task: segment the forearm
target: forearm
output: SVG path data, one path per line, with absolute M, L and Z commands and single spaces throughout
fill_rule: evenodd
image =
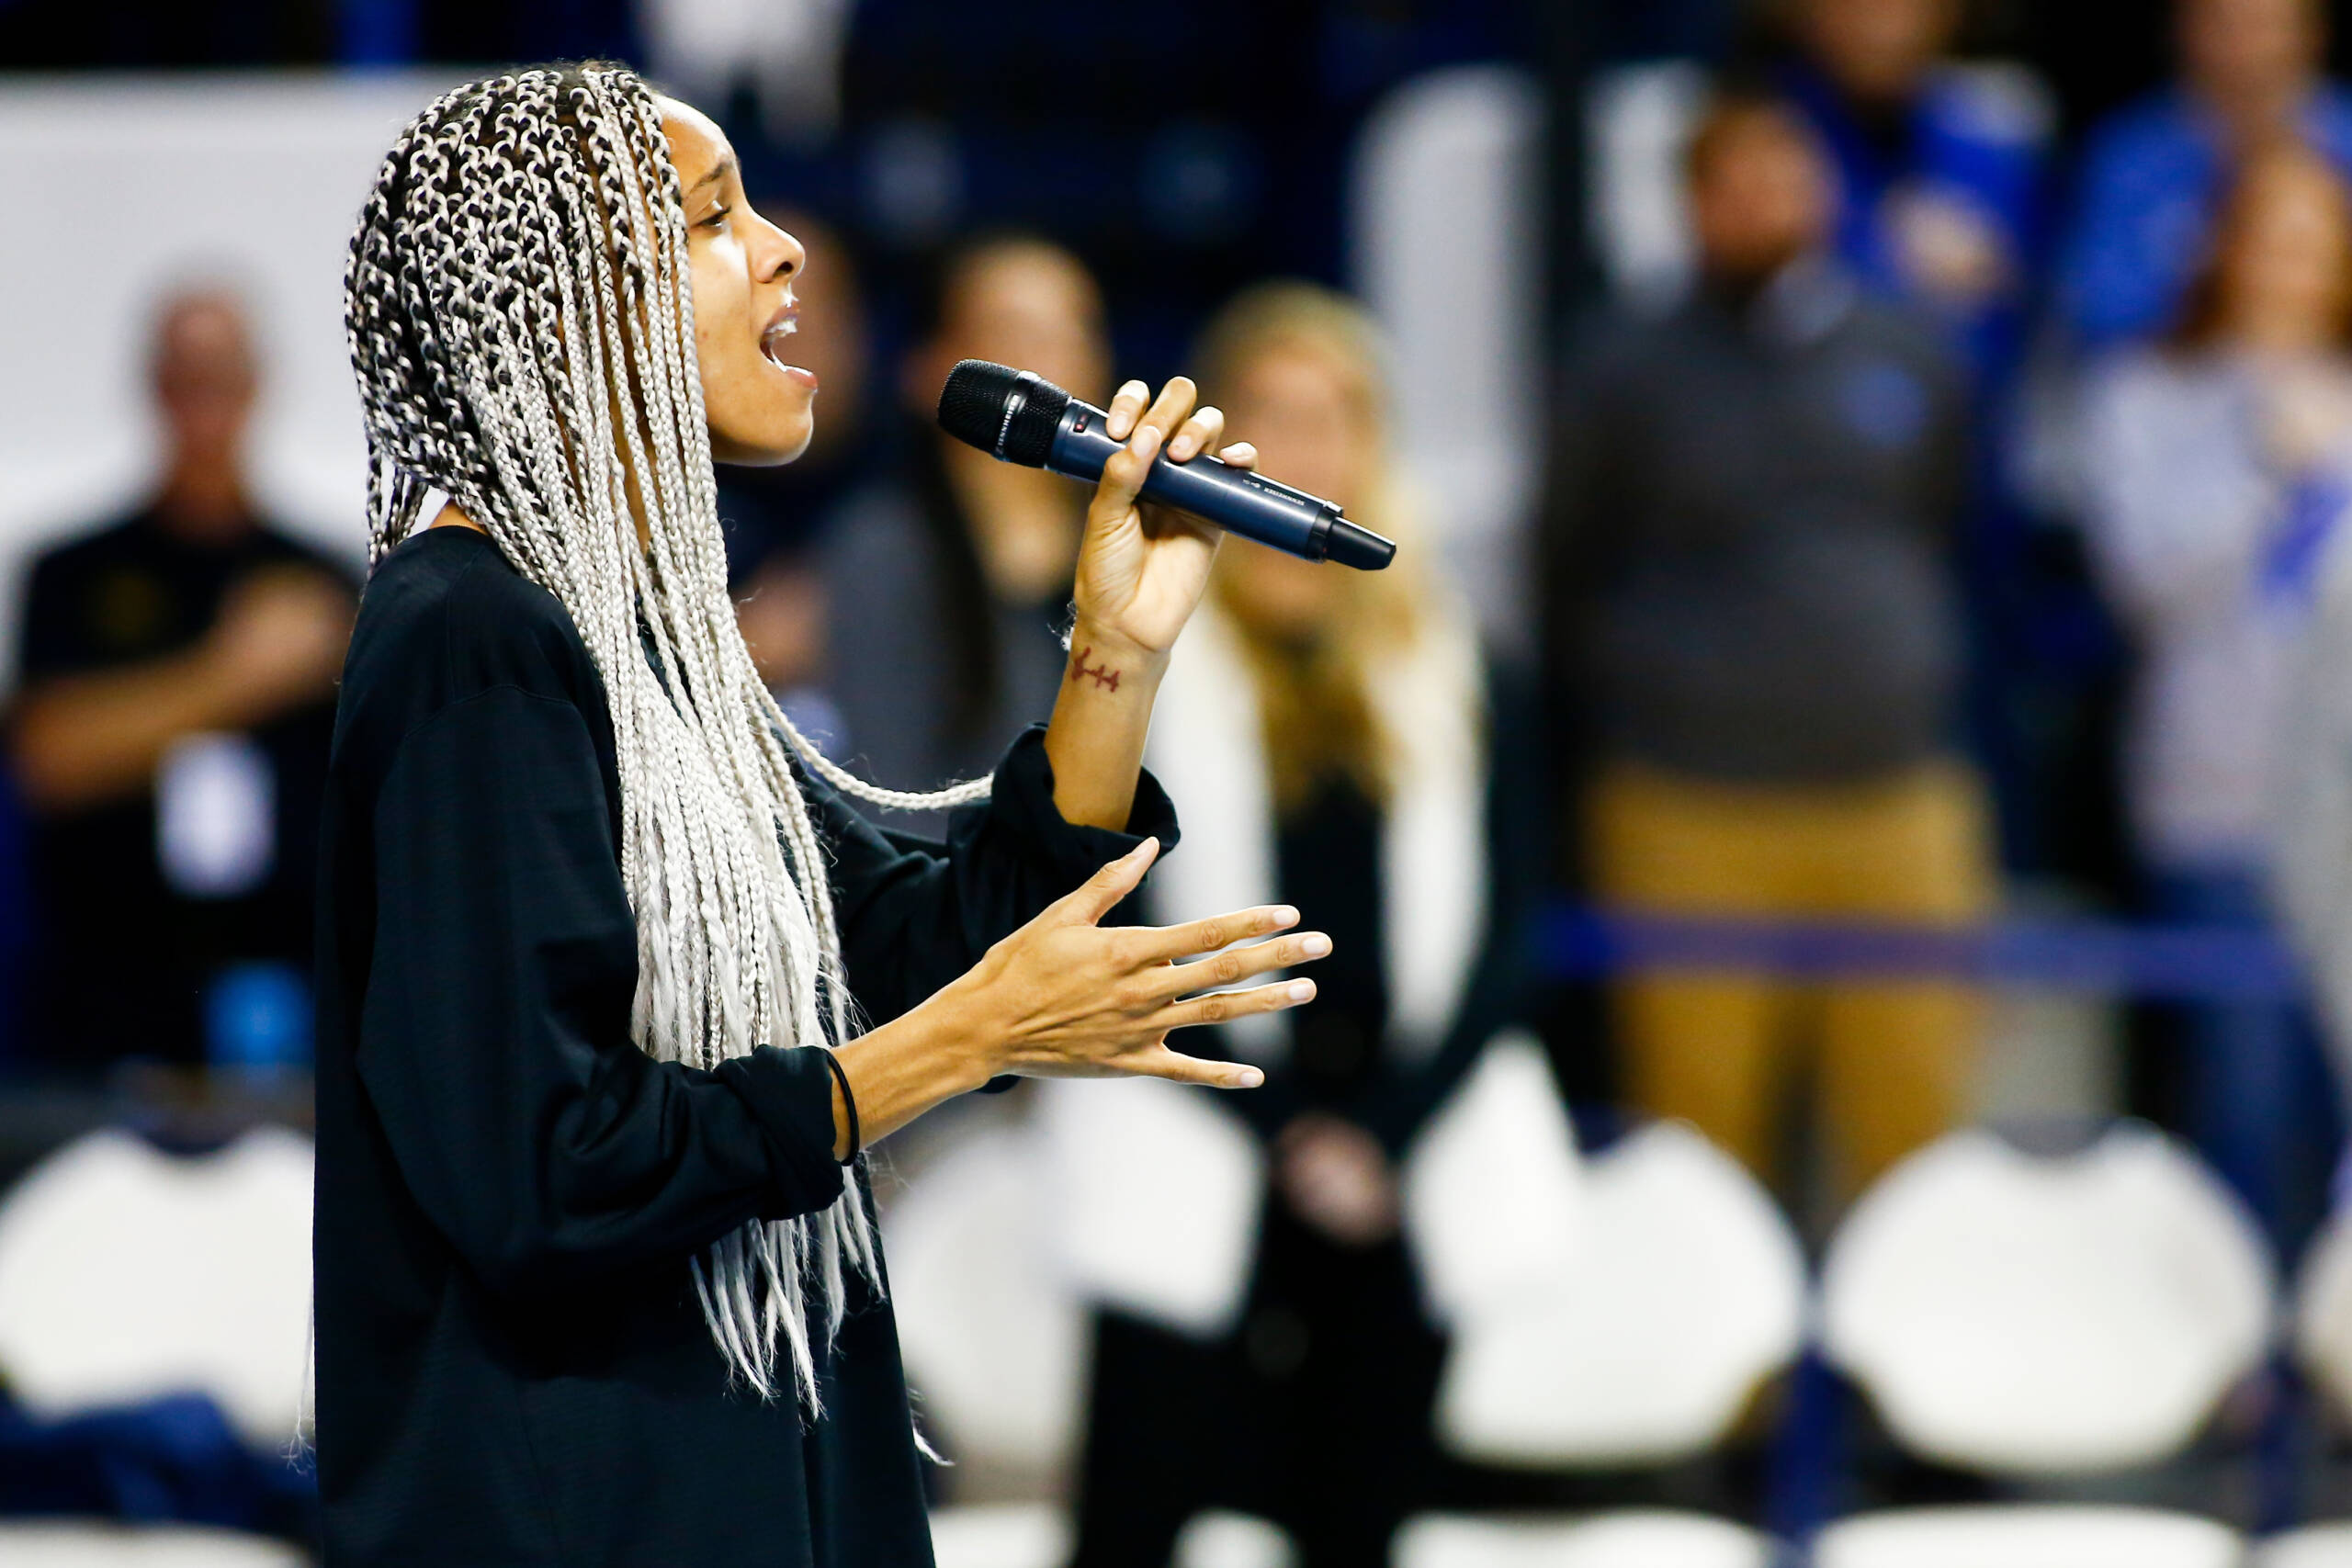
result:
M 147 782 L 171 743 L 192 731 L 237 727 L 253 719 L 198 656 L 160 660 L 128 670 L 42 682 L 24 697 L 14 726 L 13 750 L 28 801 L 38 810 L 70 810 L 133 793 Z
M 836 1055 L 855 1101 L 857 1145 L 867 1147 L 948 1100 L 981 1088 L 997 1071 L 989 1045 L 957 987 L 952 986 L 900 1017 L 838 1048 Z M 834 1091 L 835 1158 L 847 1158 L 852 1152 L 849 1110 L 837 1081 Z
M 1154 699 L 1167 663 L 1166 654 L 1150 652 L 1125 639 L 1101 632 L 1081 620 L 1073 630 L 1066 670 L 1044 742 L 1053 775 L 1055 806 L 1065 821 L 1076 825 L 1124 831 L 1132 811 Z

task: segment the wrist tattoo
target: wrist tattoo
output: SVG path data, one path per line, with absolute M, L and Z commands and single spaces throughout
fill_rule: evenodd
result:
M 1107 660 L 1097 665 L 1090 666 L 1087 661 L 1092 650 L 1090 644 L 1077 652 L 1072 659 L 1070 678 L 1073 682 L 1082 678 L 1091 680 L 1102 690 L 1115 693 L 1119 688 L 1121 672 L 1111 666 Z

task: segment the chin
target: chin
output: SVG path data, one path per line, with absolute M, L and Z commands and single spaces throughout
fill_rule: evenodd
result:
M 714 461 L 738 467 L 772 467 L 788 464 L 799 458 L 806 451 L 814 434 L 813 420 L 804 417 L 788 427 L 751 433 L 733 433 L 714 429 L 709 433 Z

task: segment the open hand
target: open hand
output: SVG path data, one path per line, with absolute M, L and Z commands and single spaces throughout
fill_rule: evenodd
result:
M 1236 949 L 1234 942 L 1285 930 L 1298 920 L 1295 909 L 1267 906 L 1167 928 L 1102 928 L 1099 922 L 1135 888 L 1158 854 L 1158 840 L 1148 840 L 989 950 L 982 962 L 951 987 L 998 1053 L 990 1070 L 1035 1077 L 1091 1077 L 1146 1076 L 1224 1088 L 1255 1088 L 1264 1077 L 1256 1066 L 1190 1057 L 1167 1047 L 1170 1031 L 1297 1006 L 1314 996 L 1313 981 L 1295 979 L 1235 991 L 1209 989 L 1324 956 L 1331 950 L 1329 938 L 1310 931 Z

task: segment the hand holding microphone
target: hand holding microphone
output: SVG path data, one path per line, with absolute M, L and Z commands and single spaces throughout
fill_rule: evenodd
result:
M 978 359 L 958 363 L 944 387 L 936 417 L 946 433 L 1001 459 L 1047 469 L 1092 484 L 1124 443 L 1109 434 L 1110 415 L 1035 375 Z M 1380 570 L 1391 562 L 1395 543 L 1344 518 L 1341 507 L 1203 454 L 1181 463 L 1161 453 L 1156 456 L 1140 489 L 1140 499 L 1182 511 L 1207 523 L 1312 561 L 1330 560 L 1361 570 Z

